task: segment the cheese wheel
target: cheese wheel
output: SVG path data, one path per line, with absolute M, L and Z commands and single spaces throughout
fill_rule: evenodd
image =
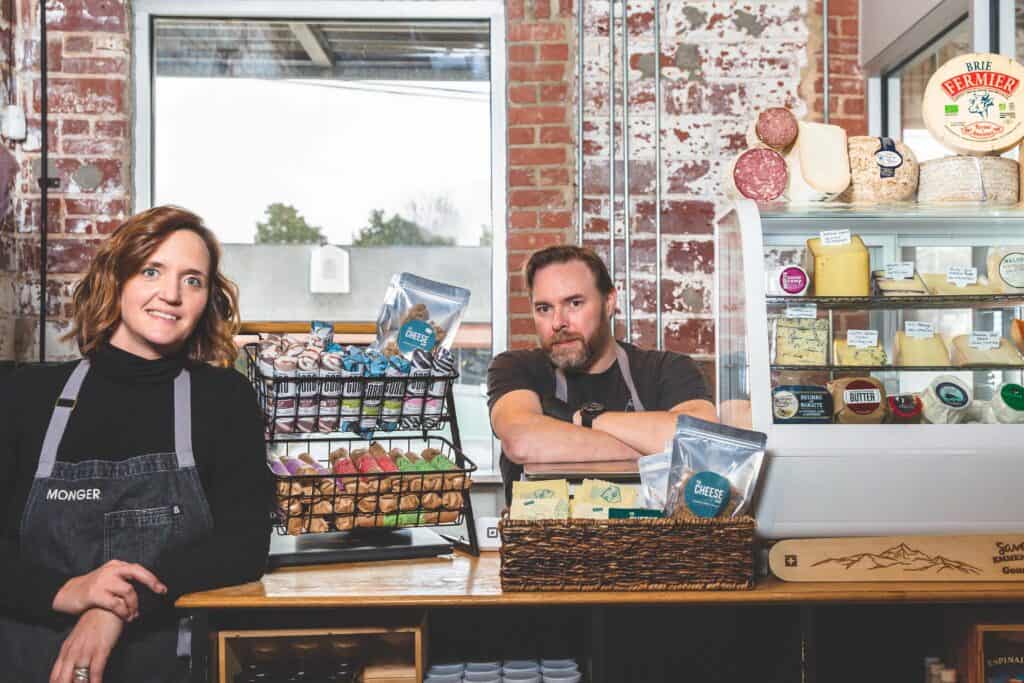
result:
M 919 170 L 918 201 L 923 203 L 932 202 L 956 202 L 960 201 L 1012 203 L 1019 201 L 1019 164 L 1012 159 L 1001 157 L 952 156 L 929 160 L 922 163 Z
M 807 241 L 807 247 L 805 269 L 813 273 L 814 289 L 814 296 L 869 296 L 871 292 L 870 256 L 868 250 L 860 236 L 852 234 L 850 243 L 839 245 L 823 245 L 820 238 L 813 238 Z
M 1017 293 L 1024 292 L 1024 246 L 1017 247 L 994 247 L 990 249 L 987 259 L 988 279 L 993 290 L 1004 293 Z
M 920 397 L 915 394 L 906 394 L 902 395 L 888 396 L 889 422 L 896 424 L 916 424 L 920 423 L 923 409 L 923 405 Z
M 788 265 L 770 269 L 766 271 L 766 291 L 769 296 L 801 296 L 807 293 L 811 282 L 810 277 L 805 269 L 796 265 Z
M 830 392 L 821 386 L 799 385 L 787 385 L 774 388 L 772 396 L 773 421 L 777 424 L 831 423 L 833 418 L 833 404 Z
M 906 145 L 888 138 L 855 136 L 850 138 L 848 144 L 851 179 L 850 187 L 838 198 L 842 201 L 872 203 L 903 201 L 912 199 L 917 190 L 919 174 L 918 163 L 912 151 Z
M 1020 87 L 1024 76 L 1024 67 L 1009 57 L 988 53 L 972 53 L 954 57 L 937 69 L 928 82 L 922 102 L 922 116 L 926 127 L 934 138 L 954 152 L 965 154 L 1001 154 L 1024 140 L 1024 123 L 1018 115 L 1024 105 L 1024 90 Z
M 996 422 L 1004 424 L 1024 424 L 1024 387 L 1016 383 L 1004 383 L 998 387 L 990 404 L 990 409 Z
M 835 422 L 843 424 L 878 424 L 885 421 L 888 411 L 887 398 L 884 386 L 880 381 L 872 377 L 840 378 L 829 384 L 829 389 L 832 394 Z
M 921 397 L 922 403 L 922 413 L 925 421 L 934 424 L 956 424 L 965 422 L 970 414 L 969 410 L 973 400 L 973 393 L 968 385 L 956 377 L 949 375 L 941 375 L 933 380 L 923 393 Z

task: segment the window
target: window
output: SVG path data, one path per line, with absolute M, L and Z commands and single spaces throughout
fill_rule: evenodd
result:
M 374 321 L 391 274 L 406 271 L 469 288 L 473 295 L 454 348 L 462 372 L 456 396 L 460 430 L 466 453 L 485 470 L 497 461 L 483 390 L 488 359 L 504 349 L 506 322 L 504 94 L 504 21 L 500 2 L 473 2 L 457 8 L 446 3 L 314 1 L 287 3 L 287 15 L 269 16 L 266 2 L 145 0 L 136 4 L 136 194 L 138 207 L 174 203 L 199 213 L 224 245 L 223 270 L 240 285 L 242 321 Z

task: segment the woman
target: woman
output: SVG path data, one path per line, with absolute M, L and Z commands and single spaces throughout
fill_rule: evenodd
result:
M 267 564 L 273 480 L 265 465 L 262 421 L 253 390 L 232 367 L 238 318 L 236 287 L 219 272 L 220 245 L 198 216 L 175 207 L 158 207 L 129 218 L 104 242 L 84 279 L 75 288 L 73 327 L 67 338 L 75 338 L 84 360 L 55 366 L 26 368 L 15 372 L 0 391 L 0 499 L 8 505 L 0 513 L 0 659 L 11 681 L 69 683 L 73 681 L 142 683 L 183 680 L 188 668 L 189 634 L 173 610 L 173 601 L 183 593 L 258 579 Z

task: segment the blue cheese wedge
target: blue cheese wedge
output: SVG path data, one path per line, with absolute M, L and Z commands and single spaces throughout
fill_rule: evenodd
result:
M 842 366 L 852 366 L 875 367 L 888 365 L 888 358 L 884 349 L 879 346 L 875 346 L 864 348 L 858 348 L 849 346 L 846 340 L 838 340 L 834 341 L 834 364 Z
M 776 334 L 775 363 L 779 365 L 796 365 L 819 366 L 825 365 L 829 333 L 829 324 L 827 319 L 797 319 L 781 318 L 776 321 Z

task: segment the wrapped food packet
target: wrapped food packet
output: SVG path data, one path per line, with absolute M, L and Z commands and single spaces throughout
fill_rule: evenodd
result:
M 511 520 L 569 519 L 569 496 L 568 481 L 563 480 L 531 481 L 513 481 L 513 496 L 509 514 Z
M 410 360 L 414 351 L 420 349 L 432 354 L 438 349 L 450 349 L 470 299 L 470 290 L 434 281 L 408 273 L 400 273 L 392 276 L 377 322 L 377 337 L 372 348 L 388 356 L 401 355 Z
M 637 460 L 639 474 L 641 479 L 640 494 L 640 506 L 647 509 L 665 511 L 672 452 L 668 450 L 664 452 L 641 457 Z
M 388 380 L 384 386 L 381 416 L 381 426 L 386 431 L 395 431 L 399 426 L 407 382 L 406 378 L 410 376 L 411 362 L 400 356 L 394 356 L 389 359 L 386 374 Z
M 672 453 L 665 514 L 678 519 L 722 517 L 733 518 L 746 513 L 749 509 L 762 464 L 767 436 L 762 433 L 709 422 L 681 414 L 677 420 L 676 432 L 672 440 Z
M 359 428 L 360 433 L 366 433 L 371 432 L 379 426 L 385 383 L 383 379 L 390 364 L 387 359 L 378 353 L 371 351 L 368 355 L 368 361 L 365 366 L 365 376 L 372 379 L 366 382 L 361 412 Z

